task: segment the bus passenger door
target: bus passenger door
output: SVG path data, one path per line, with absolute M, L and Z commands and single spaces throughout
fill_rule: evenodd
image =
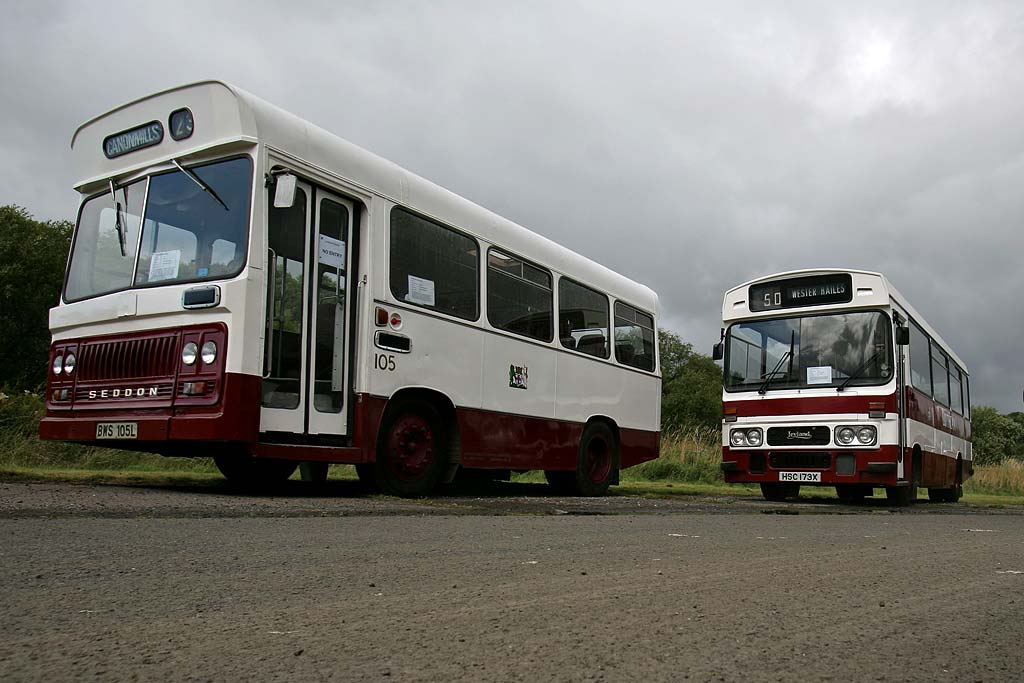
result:
M 305 374 L 307 338 L 307 263 L 309 226 L 312 209 L 313 188 L 299 181 L 296 188 L 294 201 L 290 207 L 274 208 L 274 197 L 271 191 L 268 204 L 268 240 L 266 322 L 260 427 L 260 432 L 282 432 L 296 434 L 305 432 Z
M 353 208 L 350 202 L 318 189 L 316 193 L 316 228 L 312 233 L 313 244 L 310 287 L 312 300 L 310 329 L 313 333 L 309 371 L 308 420 L 308 433 L 342 435 L 347 433 L 347 415 L 346 406 L 349 369 L 347 322 L 351 319 L 350 284 L 350 239 L 353 217 Z
M 291 208 L 274 208 L 271 195 L 268 208 L 268 277 L 266 333 L 260 431 L 299 434 L 343 435 L 347 433 L 346 386 L 349 371 L 347 322 L 350 318 L 349 279 L 351 256 L 349 248 L 353 212 L 351 202 L 299 181 Z

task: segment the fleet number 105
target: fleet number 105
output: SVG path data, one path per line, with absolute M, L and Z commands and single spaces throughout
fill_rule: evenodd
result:
M 394 355 L 376 353 L 374 362 L 376 369 L 390 372 L 394 371 L 396 366 Z

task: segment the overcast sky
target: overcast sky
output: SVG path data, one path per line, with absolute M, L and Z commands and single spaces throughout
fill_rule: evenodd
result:
M 883 271 L 961 356 L 972 372 L 973 403 L 1020 411 L 1024 366 L 1024 3 L 1016 2 L 699 3 L 497 2 L 246 2 L 123 3 L 33 2 L 6 7 L 0 31 L 0 204 L 19 203 L 40 218 L 74 218 L 77 201 L 70 169 L 69 138 L 79 123 L 121 103 L 170 86 L 207 78 L 225 79 L 655 289 L 662 296 L 663 324 L 706 353 L 718 338 L 722 294 L 741 281 L 783 270 L 826 265 Z

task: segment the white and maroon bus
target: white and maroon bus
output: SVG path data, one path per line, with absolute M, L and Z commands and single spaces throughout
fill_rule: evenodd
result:
M 213 456 L 225 477 L 244 482 L 269 482 L 289 477 L 301 462 L 304 477 L 323 478 L 329 463 L 355 463 L 362 478 L 393 494 L 419 495 L 452 478 L 459 468 L 499 475 L 515 470 L 543 469 L 555 489 L 601 495 L 624 468 L 658 456 L 661 380 L 657 346 L 658 300 L 653 291 L 228 84 L 204 81 L 141 98 L 84 123 L 71 140 L 81 204 L 61 301 L 49 314 L 53 339 L 43 437 L 183 456 Z
M 715 360 L 724 360 L 722 469 L 727 482 L 757 482 L 767 500 L 780 500 L 797 495 L 801 485 L 834 486 L 840 498 L 851 502 L 872 494 L 875 488 L 884 488 L 889 501 L 902 505 L 915 501 L 917 487 L 927 487 L 931 501 L 954 502 L 960 499 L 963 483 L 972 473 L 969 381 L 965 364 L 881 274 L 857 270 L 819 269 L 780 273 L 748 282 L 729 290 L 724 297 L 722 341 L 714 349 Z

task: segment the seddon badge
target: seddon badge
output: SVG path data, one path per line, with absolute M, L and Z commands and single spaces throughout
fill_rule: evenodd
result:
M 153 386 L 151 387 L 135 387 L 89 390 L 86 398 L 91 399 L 141 398 L 158 396 L 158 387 Z

